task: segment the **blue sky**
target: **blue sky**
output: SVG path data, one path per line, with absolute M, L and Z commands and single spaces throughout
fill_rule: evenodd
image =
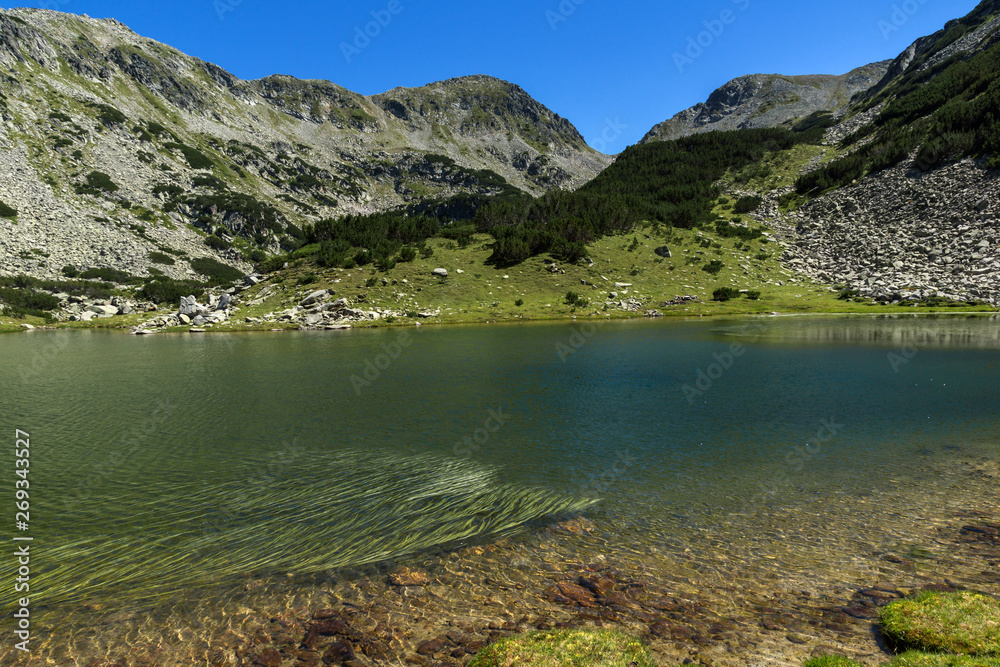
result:
M 487 74 L 511 81 L 577 126 L 591 144 L 612 154 L 639 140 L 653 125 L 698 102 L 728 80 L 749 73 L 840 74 L 867 63 L 895 57 L 915 39 L 940 29 L 946 21 L 965 15 L 979 3 L 975 0 L 841 0 L 837 2 L 794 2 L 790 0 L 709 0 L 705 2 L 630 0 L 483 0 L 476 2 L 409 0 L 319 0 L 276 2 L 268 0 L 177 0 L 154 2 L 115 0 L 46 0 L 22 5 L 118 19 L 142 34 L 219 65 L 246 80 L 276 73 L 329 80 L 366 95 L 401 86 L 416 86 L 461 75 Z

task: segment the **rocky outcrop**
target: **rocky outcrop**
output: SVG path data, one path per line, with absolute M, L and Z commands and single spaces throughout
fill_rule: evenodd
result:
M 1000 0 L 986 0 L 969 14 L 961 19 L 950 21 L 938 32 L 918 39 L 891 62 L 882 80 L 865 92 L 862 98 L 872 98 L 910 74 L 918 74 L 936 66 L 960 52 L 974 53 L 998 39 L 997 31 L 1000 26 Z
M 713 92 L 707 101 L 679 113 L 671 119 L 656 126 L 642 139 L 641 143 L 672 140 L 693 134 L 718 130 L 752 129 L 785 126 L 819 111 L 836 112 L 846 107 L 854 96 L 878 83 L 888 68 L 890 60 L 865 66 L 843 75 L 788 76 L 757 74 L 739 77 Z

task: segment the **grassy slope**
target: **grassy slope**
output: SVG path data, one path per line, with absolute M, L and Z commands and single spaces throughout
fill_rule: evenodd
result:
M 355 304 L 361 294 L 366 299 L 356 307 L 368 310 L 378 307 L 403 312 L 441 311 L 439 317 L 421 321 L 449 323 L 506 320 L 538 320 L 574 317 L 625 318 L 643 314 L 603 308 L 611 291 L 618 291 L 620 300 L 634 298 L 668 316 L 695 316 L 826 313 L 928 313 L 932 309 L 864 304 L 838 300 L 836 289 L 799 278 L 780 264 L 780 247 L 759 239 L 741 247 L 739 239 L 720 239 L 713 231 L 645 229 L 631 235 L 603 238 L 587 248 L 595 266 L 558 264 L 566 273 L 551 273 L 541 256 L 505 270 L 486 265 L 492 238 L 480 234 L 468 248 L 459 248 L 454 242 L 438 239 L 430 241 L 434 256 L 399 265 L 386 274 L 369 267 L 350 270 L 318 268 L 310 258 L 295 260 L 293 268 L 272 275 L 267 282 L 242 295 L 243 303 L 249 302 L 268 285 L 279 284 L 282 289 L 260 305 L 236 311 L 231 325 L 214 327 L 218 330 L 273 328 L 291 325 L 245 325 L 244 319 L 283 311 L 298 303 L 305 294 L 328 287 Z M 806 164 L 820 158 L 824 163 L 837 155 L 837 149 L 800 144 L 792 149 L 766 155 L 760 163 L 772 166 L 770 175 L 727 174 L 722 183 L 729 189 L 764 191 L 791 185 Z M 108 320 L 59 325 L 72 328 L 128 328 L 155 315 L 137 314 Z M 759 302 L 742 298 L 724 303 L 711 301 L 713 290 L 723 286 L 762 291 Z M 591 302 L 587 308 L 571 307 L 564 302 L 567 291 L 574 291 Z M 696 295 L 701 302 L 669 307 L 660 305 L 678 295 Z M 731 220 L 734 194 L 729 195 L 730 202 L 716 206 L 715 214 Z M 707 274 L 701 267 L 713 260 L 720 260 L 726 267 L 716 275 Z M 0 318 L 0 331 L 19 329 L 21 321 Z M 662 260 L 652 251 L 667 244 L 675 256 Z M 432 269 L 443 267 L 451 273 L 445 281 L 432 275 Z M 633 284 L 626 290 L 613 288 L 616 282 Z M 316 281 L 304 284 L 302 278 L 314 274 Z M 40 327 L 44 322 L 28 318 L 27 322 Z M 376 278 L 375 286 L 365 286 L 369 278 Z M 993 309 L 961 307 L 962 311 Z M 629 250 L 636 238 L 640 245 L 634 250 Z M 747 215 L 742 220 L 755 224 Z
M 234 313 L 234 326 L 216 327 L 216 330 L 242 329 L 244 318 L 280 312 L 297 304 L 308 292 L 328 288 L 355 303 L 362 294 L 366 300 L 356 307 L 367 310 L 378 307 L 399 311 L 441 311 L 440 316 L 422 322 L 461 323 L 519 319 L 538 320 L 574 317 L 623 318 L 643 315 L 612 309 L 604 312 L 603 305 L 611 291 L 617 291 L 620 299 L 636 298 L 667 316 L 705 316 L 766 314 L 776 311 L 785 314 L 819 312 L 842 313 L 927 313 L 930 309 L 877 306 L 840 301 L 830 287 L 797 280 L 772 256 L 766 260 L 755 259 L 762 251 L 771 254 L 778 246 L 754 241 L 752 252 L 735 251 L 734 240 L 721 240 L 722 248 L 702 248 L 695 238 L 710 236 L 675 230 L 670 244 L 675 258 L 660 261 L 652 252 L 666 240 L 649 230 L 635 235 L 606 238 L 590 246 L 594 267 L 559 265 L 566 273 L 551 273 L 540 256 L 508 270 L 484 265 L 491 252 L 485 235 L 463 250 L 450 241 L 433 240 L 434 257 L 398 265 L 386 274 L 370 268 L 321 270 L 307 259 L 243 295 L 247 303 L 270 284 L 280 285 L 282 289 L 259 305 Z M 711 302 L 712 292 L 721 285 L 763 291 L 760 302 L 744 298 L 724 303 Z M 662 308 L 662 302 L 687 294 L 700 297 L 700 303 Z M 577 309 L 565 303 L 566 292 L 573 291 L 590 300 L 590 306 Z M 714 277 L 700 268 L 712 259 L 720 259 L 727 267 Z M 432 275 L 433 268 L 446 268 L 450 275 L 446 280 Z M 613 288 L 616 282 L 633 284 L 627 291 Z M 314 274 L 316 281 L 301 285 L 301 279 Z M 630 253 L 633 238 L 638 238 L 641 246 Z M 782 286 L 764 284 L 770 278 L 784 282 Z M 377 279 L 373 287 L 365 285 L 370 278 Z M 411 323 L 410 318 L 402 318 L 398 323 Z M 274 328 L 272 324 L 248 328 Z M 690 265 L 686 258 L 698 258 Z

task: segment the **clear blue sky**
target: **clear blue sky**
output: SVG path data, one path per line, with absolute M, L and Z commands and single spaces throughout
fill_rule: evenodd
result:
M 727 80 L 749 73 L 840 74 L 872 61 L 894 58 L 915 39 L 940 29 L 947 20 L 964 16 L 979 3 L 975 0 L 847 0 L 816 2 L 784 0 L 709 0 L 705 2 L 634 0 L 482 0 L 475 2 L 408 0 L 158 0 L 44 0 L 23 5 L 118 19 L 140 33 L 223 67 L 242 78 L 252 79 L 275 73 L 330 80 L 362 94 L 380 93 L 397 86 L 415 86 L 462 75 L 487 74 L 517 83 L 535 98 L 575 124 L 591 144 L 613 154 L 638 141 L 653 125 L 702 100 Z M 343 44 L 352 44 L 366 25 L 375 37 L 345 55 Z M 699 39 L 704 45 L 700 54 L 688 42 Z M 675 54 L 692 58 L 678 64 Z M 379 17 L 384 25 L 368 25 Z

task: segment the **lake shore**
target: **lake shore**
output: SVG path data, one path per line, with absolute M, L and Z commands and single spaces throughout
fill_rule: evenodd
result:
M 58 628 L 72 641 L 67 645 L 54 638 L 36 660 L 63 655 L 89 665 L 205 664 L 223 666 L 415 665 L 461 667 L 486 643 L 525 632 L 565 628 L 621 629 L 643 639 L 660 665 L 697 664 L 716 667 L 755 665 L 797 666 L 818 654 L 839 654 L 873 665 L 889 657 L 876 632 L 877 607 L 919 591 L 969 589 L 1000 596 L 1000 470 L 995 459 L 978 457 L 940 463 L 950 476 L 967 482 L 967 489 L 928 489 L 921 499 L 909 492 L 848 499 L 817 516 L 803 515 L 803 507 L 760 506 L 748 517 L 728 517 L 701 532 L 699 541 L 663 536 L 659 546 L 644 551 L 620 539 L 613 521 L 597 512 L 534 528 L 520 535 L 393 562 L 333 572 L 327 577 L 254 579 L 196 602 L 166 604 L 151 611 L 121 610 L 94 602 L 61 617 Z

